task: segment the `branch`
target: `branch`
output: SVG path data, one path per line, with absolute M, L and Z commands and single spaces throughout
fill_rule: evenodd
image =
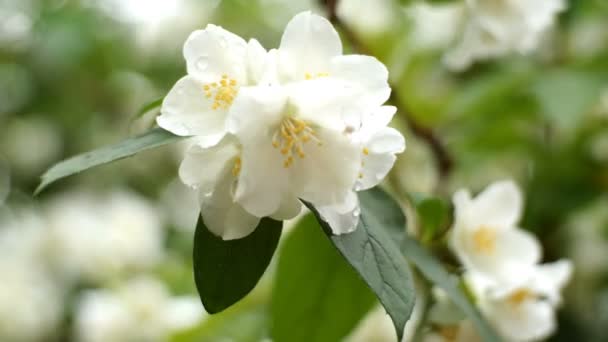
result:
M 443 178 L 449 175 L 454 165 L 452 158 L 442 142 L 435 134 L 432 129 L 424 126 L 414 120 L 407 107 L 405 100 L 394 91 L 392 91 L 390 101 L 394 103 L 398 108 L 411 130 L 417 137 L 426 142 L 431 149 L 441 177 Z M 337 10 L 338 0 L 320 0 L 321 4 L 325 7 L 329 19 L 342 33 L 351 44 L 354 50 L 369 55 L 373 55 L 369 49 L 358 39 L 356 35 L 337 15 Z M 391 84 L 392 89 L 396 86 Z

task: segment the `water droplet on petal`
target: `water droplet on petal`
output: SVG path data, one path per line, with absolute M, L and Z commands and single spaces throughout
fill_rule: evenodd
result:
M 198 71 L 202 72 L 206 70 L 208 68 L 209 64 L 208 56 L 204 55 L 200 57 L 199 57 L 196 62 L 195 64 Z

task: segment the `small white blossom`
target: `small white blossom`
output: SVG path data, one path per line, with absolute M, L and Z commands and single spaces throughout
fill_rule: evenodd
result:
M 119 342 L 142 341 L 166 341 L 172 332 L 188 328 L 201 320 L 204 314 L 198 298 L 192 297 L 171 297 L 163 283 L 153 278 L 142 277 L 131 280 L 114 291 L 109 289 L 89 290 L 84 292 L 77 306 L 75 316 L 75 336 L 79 342 L 99 342 L 112 341 Z
M 499 57 L 513 52 L 528 53 L 537 48 L 543 36 L 553 25 L 559 12 L 565 9 L 566 5 L 564 0 L 466 0 L 466 23 L 463 28 L 462 37 L 453 49 L 446 54 L 445 62 L 448 67 L 454 70 L 464 70 L 476 61 Z
M 510 341 L 534 341 L 548 337 L 556 328 L 555 308 L 561 303 L 561 296 L 560 292 L 570 278 L 572 271 L 572 264 L 565 259 L 557 262 L 539 265 L 535 266 L 534 271 L 526 277 L 520 278 L 518 284 L 510 286 L 498 286 L 488 283 L 487 279 L 481 278 L 472 273 L 465 276 L 477 298 L 481 310 L 503 336 Z
M 260 58 L 249 64 L 249 70 L 259 70 L 255 81 L 234 89 L 226 103 L 206 104 L 224 112 L 214 115 L 218 122 L 225 119 L 225 129 L 212 140 L 218 146 L 211 146 L 207 132 L 192 132 L 196 137 L 180 168 L 180 176 L 184 183 L 198 191 L 204 222 L 211 231 L 225 239 L 235 239 L 248 235 L 257 225 L 259 218 L 268 216 L 280 220 L 293 219 L 301 210 L 300 198 L 339 216 L 348 215 L 355 219 L 339 220 L 332 227 L 335 233 L 344 233 L 354 230 L 358 220 L 358 202 L 354 192 L 377 184 L 394 164 L 396 154 L 404 150 L 404 139 L 398 131 L 385 127 L 395 111 L 393 107 L 381 107 L 390 94 L 387 69 L 373 57 L 357 55 L 342 55 L 342 46 L 337 32 L 326 19 L 308 12 L 297 14 L 288 24 L 278 49 L 266 52 L 260 47 Z M 205 97 L 206 88 L 200 89 L 187 96 Z M 207 125 L 205 116 L 196 115 L 197 124 Z M 175 116 L 176 123 L 182 124 L 182 118 Z
M 44 341 L 52 336 L 62 317 L 62 307 L 63 293 L 59 285 L 49 271 L 45 262 L 45 250 L 46 246 L 45 235 L 47 228 L 39 217 L 28 211 L 20 211 L 13 217 L 0 219 L 0 341 Z
M 454 195 L 455 217 L 450 240 L 450 246 L 459 258 L 466 269 L 497 282 L 506 283 L 512 282 L 514 273 L 523 278 L 532 271 L 535 264 L 540 260 L 541 250 L 539 243 L 533 235 L 517 227 L 522 211 L 522 195 L 515 183 L 508 181 L 501 181 L 491 185 L 476 197 L 472 199 L 469 191 L 461 190 Z
M 134 269 L 146 269 L 156 264 L 162 258 L 164 233 L 156 209 L 144 199 L 132 193 L 124 192 L 113 192 L 103 196 L 87 193 L 69 193 L 53 200 L 47 211 L 50 228 L 48 232 L 51 243 L 51 257 L 59 271 L 69 278 L 76 279 L 81 277 L 89 281 L 101 281 L 110 279 L 118 274 Z

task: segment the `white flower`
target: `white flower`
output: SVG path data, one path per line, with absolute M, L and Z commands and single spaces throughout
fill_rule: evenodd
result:
M 565 0 L 466 0 L 466 7 L 468 20 L 464 28 L 460 42 L 450 51 L 445 55 L 445 62 L 449 68 L 456 70 L 462 70 L 471 65 L 474 61 L 498 57 L 512 52 L 529 53 L 537 47 L 542 37 L 553 25 L 559 12 L 565 9 Z
M 407 16 L 412 20 L 412 30 L 409 37 L 410 42 L 416 49 L 441 49 L 447 47 L 455 38 L 462 23 L 464 9 L 461 3 L 457 2 L 442 4 L 431 4 L 424 2 L 415 2 L 405 9 Z
M 183 52 L 187 65 L 188 75 L 179 80 L 164 99 L 161 109 L 161 115 L 156 118 L 159 126 L 177 135 L 184 136 L 197 136 L 200 144 L 204 146 L 211 146 L 218 142 L 225 134 L 225 120 L 231 105 L 242 87 L 254 84 L 260 80 L 265 65 L 266 51 L 255 39 L 246 42 L 241 38 L 217 26 L 209 24 L 206 29 L 193 32 L 185 42 Z
M 187 328 L 197 323 L 203 318 L 204 313 L 197 297 L 172 297 L 168 292 L 164 284 L 153 278 L 142 277 L 131 280 L 114 291 L 108 289 L 90 290 L 84 292 L 77 306 L 75 316 L 75 336 L 78 341 L 91 342 L 114 341 L 118 342 L 141 341 L 165 341 L 172 332 Z
M 423 342 L 481 342 L 482 340 L 476 331 L 471 321 L 467 320 L 464 320 L 460 322 L 452 325 L 442 325 L 435 331 L 429 333 L 424 336 Z
M 3 218 L 0 222 L 0 341 L 43 341 L 52 336 L 62 316 L 62 307 L 63 293 L 59 285 L 49 271 L 45 262 L 45 251 L 46 243 L 45 239 L 46 227 L 41 219 L 29 211 L 20 211 L 12 218 Z
M 350 27 L 352 27 L 362 34 L 377 34 L 385 32 L 393 25 L 398 16 L 393 2 L 389 0 L 377 0 L 373 1 L 365 0 L 343 0 L 338 2 L 337 15 Z
M 51 257 L 60 272 L 73 279 L 82 277 L 89 281 L 100 281 L 110 279 L 120 273 L 135 269 L 146 269 L 156 264 L 162 258 L 164 233 L 156 209 L 144 199 L 132 193 L 124 192 L 113 192 L 104 196 L 85 193 L 73 193 L 54 199 L 47 211 L 52 252 Z
M 395 161 L 395 155 L 404 149 L 403 137 L 396 131 L 385 127 L 394 113 L 393 107 L 381 107 L 390 94 L 387 69 L 373 57 L 354 55 L 343 56 L 341 43 L 338 34 L 326 19 L 306 11 L 295 16 L 287 25 L 278 50 L 271 50 L 265 56 L 259 84 L 240 87 L 225 109 L 226 125 L 229 135 L 216 146 L 210 147 L 207 137 L 197 135 L 180 168 L 180 176 L 184 183 L 196 189 L 199 193 L 203 219 L 210 230 L 225 239 L 236 239 L 247 235 L 254 229 L 261 217 L 269 216 L 279 220 L 294 218 L 301 210 L 300 198 L 317 206 L 336 209 L 337 215 L 358 211 L 358 204 L 354 191 L 375 185 L 384 177 Z M 356 220 L 339 220 L 340 224 L 333 226 L 335 234 L 352 231 L 356 226 Z M 365 159 L 370 159 L 368 166 L 361 167 Z
M 520 278 L 519 284 L 512 286 L 496 286 L 488 283 L 486 279 L 471 274 L 464 276 L 476 295 L 481 310 L 503 336 L 511 341 L 533 341 L 548 337 L 556 329 L 555 308 L 561 301 L 560 292 L 570 278 L 572 271 L 572 265 L 569 261 L 564 260 L 556 262 L 535 266 L 534 271 L 528 277 Z
M 517 186 L 512 181 L 502 181 L 493 184 L 473 199 L 468 191 L 460 190 L 454 196 L 455 218 L 450 239 L 450 246 L 462 262 L 466 269 L 498 282 L 507 283 L 512 282 L 514 273 L 523 278 L 532 271 L 533 267 L 540 259 L 541 250 L 538 242 L 532 234 L 517 228 L 517 224 L 520 218 L 522 210 L 522 196 Z

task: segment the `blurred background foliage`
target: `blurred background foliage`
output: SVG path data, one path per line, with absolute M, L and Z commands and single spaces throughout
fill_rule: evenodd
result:
M 81 274 L 70 285 L 56 278 L 57 261 L 41 265 L 51 276 L 29 286 L 42 286 L 52 278 L 59 288 L 53 299 L 28 304 L 27 292 L 16 292 L 2 279 L 15 277 L 14 273 L 0 272 L 0 340 L 46 341 L 71 339 L 95 342 L 114 335 L 82 336 L 76 332 L 80 326 L 104 330 L 102 323 L 83 324 L 76 309 L 92 291 L 120 288 L 135 275 L 152 277 L 166 286 L 167 296 L 195 296 L 190 257 L 193 230 L 197 216 L 196 199 L 175 179 L 183 145 L 168 146 L 61 181 L 36 198 L 31 196 L 44 170 L 61 159 L 143 132 L 154 124 L 154 110 L 138 120 L 132 119 L 142 105 L 163 96 L 186 71 L 180 48 L 190 32 L 212 22 L 246 38 L 255 37 L 265 46 L 277 47 L 284 25 L 297 12 L 309 9 L 324 14 L 324 7 L 314 0 L 98 0 L 0 0 L 0 214 L 20 223 L 3 225 L 0 235 L 25 226 L 20 213 L 27 209 L 47 227 L 72 206 L 89 201 L 90 220 L 109 225 L 116 209 L 98 209 L 108 203 L 121 203 L 113 194 L 122 192 L 134 202 L 152 209 L 153 215 L 126 209 L 121 221 L 127 228 L 142 223 L 143 218 L 158 220 L 132 233 L 125 250 L 137 249 L 148 233 L 158 235 L 157 260 L 145 252 L 108 279 L 88 279 Z M 431 248 L 443 251 L 444 232 L 450 220 L 423 213 L 446 210 L 452 193 L 461 186 L 479 190 L 496 179 L 515 178 L 526 193 L 525 217 L 522 226 L 535 232 L 543 242 L 546 262 L 567 256 L 575 261 L 575 276 L 566 292 L 566 301 L 554 341 L 608 341 L 608 173 L 608 3 L 604 0 L 571 0 L 551 35 L 533 55 L 524 56 L 513 54 L 454 73 L 443 66 L 441 57 L 454 33 L 442 31 L 442 18 L 430 23 L 411 5 L 416 1 L 347 1 L 339 15 L 366 50 L 388 65 L 395 96 L 391 100 L 400 109 L 392 125 L 404 131 L 408 146 L 385 184 L 405 203 L 417 194 L 440 198 L 427 203 L 409 228 Z M 260 341 L 270 332 L 273 270 L 248 299 L 220 315 L 205 319 L 200 313 L 193 327 L 175 333 L 174 341 Z M 56 305 L 56 319 L 48 323 L 15 323 L 14 307 L 34 307 Z M 448 171 L 440 168 L 427 141 L 410 130 L 413 123 L 430 131 L 444 146 L 452 163 Z M 76 230 L 87 224 L 76 214 L 59 222 Z M 123 340 L 165 340 L 172 333 L 153 333 Z M 354 303 L 337 300 L 336 314 L 362 309 L 345 307 Z M 352 52 L 361 47 L 344 38 L 345 49 Z M 11 331 L 10 326 L 31 328 L 31 334 Z M 352 325 L 337 327 L 336 336 L 353 329 Z M 100 244 L 103 238 L 95 236 L 82 244 Z M 55 244 L 55 255 L 70 248 Z M 81 234 L 108 234 L 108 228 Z M 0 250 L 10 260 L 11 247 Z M 70 257 L 94 258 L 84 252 Z M 148 226 L 163 226 L 154 234 Z M 20 241 L 14 242 L 19 250 L 25 248 Z M 52 234 L 44 227 L 38 234 Z M 129 329 L 142 329 L 141 322 Z

